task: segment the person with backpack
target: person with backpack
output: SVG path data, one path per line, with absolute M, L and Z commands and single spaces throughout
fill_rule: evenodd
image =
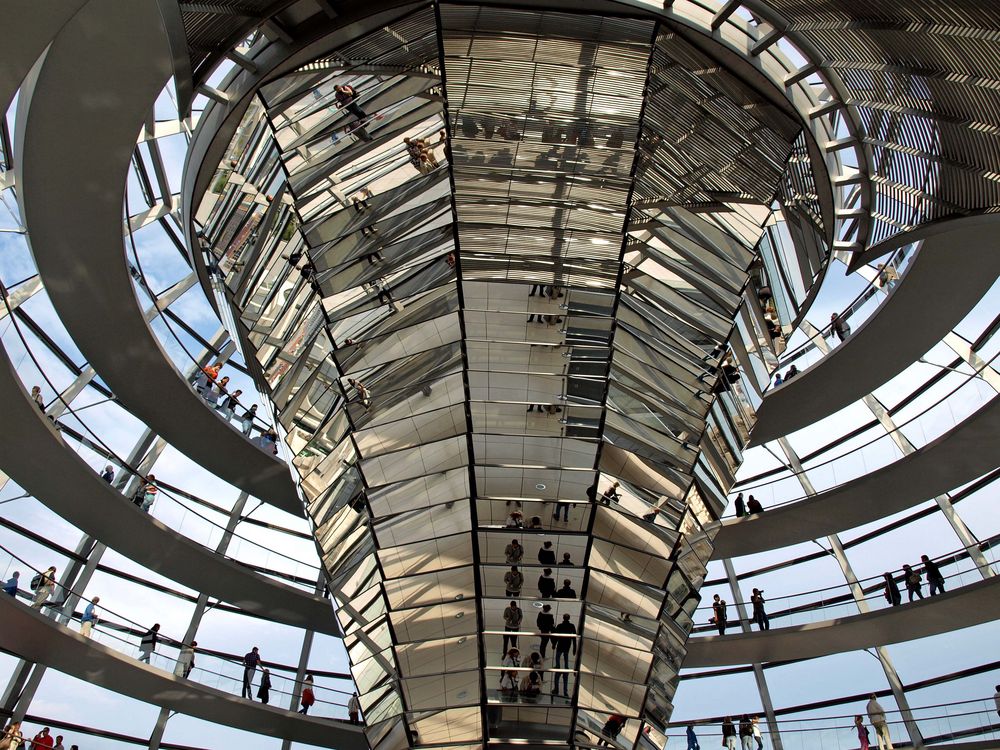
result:
M 56 570 L 55 566 L 50 566 L 44 573 L 40 573 L 33 577 L 30 586 L 32 591 L 35 592 L 31 606 L 34 609 L 41 610 L 44 604 L 54 592 L 56 584 L 55 582 Z
M 133 497 L 133 503 L 138 506 L 143 512 L 148 513 L 155 501 L 158 492 L 158 488 L 155 482 L 155 475 L 151 474 L 143 480 L 140 476 L 140 483 Z
M 921 590 L 922 580 L 920 573 L 912 569 L 910 565 L 904 564 L 903 566 L 904 580 L 908 596 L 908 601 L 912 602 L 915 596 L 920 599 L 924 598 L 923 594 Z

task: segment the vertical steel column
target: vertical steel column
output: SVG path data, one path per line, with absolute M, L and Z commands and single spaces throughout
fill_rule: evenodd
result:
M 994 573 L 987 559 L 979 548 L 979 541 L 958 514 L 953 505 L 949 493 L 945 493 L 934 498 L 942 514 L 963 546 L 967 551 L 983 578 L 993 577 Z M 903 433 L 899 430 L 883 404 L 871 393 L 861 399 L 879 422 L 904 456 L 914 453 L 917 449 Z M 804 322 L 802 327 L 805 332 L 814 337 L 817 349 L 825 355 L 831 350 L 828 343 L 810 323 Z M 986 366 L 969 347 L 964 353 L 950 343 L 948 344 L 972 366 L 979 369 Z M 1000 390 L 1000 378 L 995 371 L 991 371 L 995 378 L 991 384 L 995 389 Z M 951 333 L 945 340 L 954 342 L 957 334 Z
M 923 738 L 910 709 L 902 683 L 888 654 L 884 647 L 878 645 L 875 650 L 904 722 L 912 746 L 918 750 L 924 746 Z M 859 612 L 866 613 L 870 611 L 861 586 L 851 566 L 838 535 L 834 534 L 826 537 L 831 547 L 830 552 L 835 558 L 850 588 Z M 795 472 L 800 484 L 807 495 L 812 496 L 816 494 L 814 487 L 806 474 L 798 457 L 786 438 L 779 438 L 777 441 L 788 459 L 790 468 Z
M 759 662 L 753 662 L 752 666 L 755 679 L 767 721 L 769 734 L 774 750 L 784 750 L 777 721 L 763 669 Z M 743 597 L 731 558 L 727 558 L 722 561 L 740 620 L 741 630 L 747 633 L 751 632 L 750 624 Z
M 241 492 L 231 510 L 224 533 L 216 549 L 216 554 L 225 555 L 236 527 L 242 518 L 242 514 L 249 496 L 246 492 Z M 194 639 L 203 617 L 207 609 L 208 595 L 201 592 L 198 598 L 191 619 L 183 637 L 183 643 L 188 644 Z M 148 750 L 158 750 L 164 734 L 167 721 L 173 713 L 165 708 L 161 708 L 149 739 Z
M 289 702 L 289 710 L 296 710 L 301 692 L 301 687 L 306 674 L 314 638 L 314 631 L 308 629 L 304 634 L 295 679 L 295 687 Z M 323 568 L 321 565 L 315 591 L 316 595 L 321 595 L 326 587 L 326 576 Z M 281 750 L 290 750 L 292 741 L 286 738 L 282 740 Z

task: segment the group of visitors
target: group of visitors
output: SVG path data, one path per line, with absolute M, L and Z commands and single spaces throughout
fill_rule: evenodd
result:
M 544 568 L 537 582 L 540 598 L 545 599 L 555 598 L 560 599 L 577 599 L 577 592 L 572 586 L 572 579 L 563 579 L 561 588 L 557 588 L 556 581 L 552 574 L 552 568 Z M 505 574 L 503 580 L 506 597 L 521 597 L 524 580 L 524 574 L 513 564 Z
M 737 518 L 749 517 L 749 516 L 761 513 L 765 510 L 760 503 L 753 495 L 749 495 L 745 502 L 741 491 L 734 500 L 734 510 Z
M 533 652 L 522 662 L 517 633 L 522 629 L 523 613 L 513 600 L 504 611 L 504 631 L 501 660 L 501 673 L 499 687 L 501 695 L 508 697 L 520 695 L 532 697 L 540 694 L 544 681 L 544 660 L 548 645 L 552 644 L 554 655 L 554 670 L 570 670 L 570 653 L 575 657 L 577 653 L 577 630 L 569 614 L 565 614 L 557 626 L 549 604 L 544 604 L 536 619 L 536 626 L 541 637 L 539 651 Z M 551 694 L 568 698 L 568 671 L 554 672 Z M 518 669 L 530 669 L 519 681 Z
M 737 736 L 739 736 L 743 750 L 754 750 L 754 743 L 756 743 L 756 750 L 763 750 L 763 744 L 758 715 L 751 717 L 745 713 L 739 721 L 738 727 L 729 716 L 724 718 L 721 726 L 722 732 L 722 745 L 729 750 L 737 750 Z M 694 731 L 693 726 L 689 725 L 687 731 L 688 748 L 698 748 L 698 743 Z
M 753 588 L 750 602 L 752 609 L 751 620 L 761 632 L 769 630 L 769 619 L 765 607 L 766 601 L 762 589 Z M 724 635 L 728 624 L 728 603 L 718 594 L 714 594 L 712 606 L 713 614 L 709 622 L 715 625 L 719 635 Z
M 55 592 L 56 588 L 56 566 L 50 566 L 45 571 L 35 574 L 29 584 L 31 595 L 31 608 L 41 610 Z M 20 571 L 14 571 L 3 587 L 3 592 L 12 597 L 17 597 L 20 584 Z
M 929 597 L 945 592 L 945 580 L 938 564 L 925 555 L 921 555 L 922 568 L 918 570 L 907 564 L 902 564 L 902 575 L 900 579 L 903 583 L 908 596 L 908 601 L 912 602 L 915 598 L 923 599 L 922 584 L 924 575 L 927 579 Z M 891 572 L 884 572 L 883 576 L 884 580 L 884 597 L 891 606 L 899 606 L 902 600 L 896 577 Z
M 239 389 L 229 390 L 228 385 L 230 380 L 228 376 L 218 377 L 225 363 L 217 360 L 214 364 L 203 367 L 193 384 L 195 389 L 202 398 L 229 422 L 236 416 L 237 410 L 242 409 L 242 414 L 239 419 L 241 432 L 248 438 L 252 431 L 257 412 L 257 404 L 244 408 L 239 399 L 243 392 Z M 278 438 L 272 429 L 262 430 L 262 437 L 266 435 L 269 443 L 275 444 Z M 272 446 L 265 446 L 262 440 L 258 445 L 266 450 Z
M 439 166 L 439 162 L 433 150 L 446 142 L 446 130 L 440 129 L 437 142 L 433 142 L 429 139 L 403 137 L 403 143 L 411 165 L 422 174 L 428 174 L 433 171 Z
M 775 375 L 775 386 L 777 386 L 792 379 L 798 375 L 799 371 L 796 365 L 792 364 L 783 376 L 780 372 Z
M 66 750 L 63 735 L 53 736 L 49 727 L 43 727 L 32 739 L 28 739 L 22 727 L 22 721 L 13 721 L 6 726 L 0 736 L 0 750 Z M 77 744 L 70 745 L 70 750 L 80 750 Z
M 261 666 L 261 677 L 257 691 L 257 699 L 268 705 L 271 686 L 270 672 L 261 662 L 259 647 L 255 646 L 243 658 L 243 682 L 242 697 L 252 700 L 253 681 L 257 668 Z M 30 607 L 40 610 L 53 594 L 56 588 L 56 566 L 51 566 L 43 572 L 37 573 L 30 582 L 32 594 Z M 179 652 L 173 672 L 175 676 L 188 679 L 195 665 L 197 642 L 193 640 L 189 643 L 179 643 Z M 155 623 L 140 635 L 138 660 L 149 665 L 160 641 L 161 624 Z M 91 638 L 93 627 L 102 619 L 98 609 L 101 598 L 95 595 L 87 603 L 80 618 L 80 634 L 86 638 Z M 306 714 L 315 703 L 314 676 L 308 673 L 304 678 L 300 699 L 301 706 L 299 713 Z M 20 733 L 20 723 L 8 727 L 0 743 L 0 749 L 23 747 L 19 736 L 15 745 L 13 736 Z M 3 593 L 9 596 L 18 597 L 21 571 L 14 571 L 3 587 Z M 357 724 L 360 711 L 360 704 L 356 692 L 347 706 L 351 723 Z M 51 740 L 47 745 L 44 740 L 37 747 L 53 747 Z

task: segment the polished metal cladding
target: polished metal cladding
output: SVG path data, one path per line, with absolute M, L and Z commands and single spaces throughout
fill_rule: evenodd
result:
M 588 742 L 615 712 L 631 719 L 620 740 L 663 735 L 718 519 L 754 418 L 751 401 L 733 377 L 734 360 L 755 374 L 767 372 L 759 287 L 766 273 L 755 249 L 781 194 L 788 214 L 815 236 L 822 232 L 822 214 L 807 194 L 811 177 L 800 125 L 791 112 L 754 91 L 677 33 L 648 19 L 445 5 L 412 12 L 260 88 L 197 214 L 281 417 L 339 609 L 373 747 L 472 746 L 488 741 Z M 545 654 L 539 683 L 515 696 L 511 684 L 531 681 L 530 655 L 546 651 L 534 620 L 544 603 L 577 629 Z M 826 255 L 816 249 L 794 272 L 811 281 L 821 272 Z M 512 599 L 521 603 L 522 623 L 505 628 L 504 613 Z M 546 566 L 563 597 L 535 588 Z M 525 579 L 520 587 L 504 580 L 513 561 Z M 354 85 L 355 97 L 338 103 L 335 85 Z M 543 542 L 550 542 L 555 564 L 538 557 Z M 506 657 L 512 643 L 521 649 L 520 665 Z M 513 559 L 506 549 L 514 539 L 524 552 Z
M 0 477 L 25 492 L 5 499 L 3 524 L 16 548 L 59 558 L 61 598 L 31 609 L 3 596 L 4 653 L 19 659 L 4 695 L 4 712 L 70 730 L 70 718 L 27 714 L 47 667 L 161 709 L 147 745 L 178 745 L 190 728 L 164 734 L 174 712 L 276 739 L 349 749 L 534 750 L 570 747 L 660 750 L 681 740 L 682 724 L 742 706 L 752 675 L 769 746 L 845 739 L 818 730 L 872 689 L 893 701 L 894 733 L 914 749 L 989 735 L 996 728 L 993 701 L 957 701 L 997 664 L 928 669 L 924 643 L 900 652 L 901 677 L 885 646 L 930 637 L 973 644 L 998 615 L 996 546 L 986 494 L 1000 476 L 991 448 L 1000 425 L 995 225 L 1000 216 L 1000 3 L 983 0 L 588 0 L 579 4 L 448 0 L 58 0 L 16 0 L 0 13 L 9 28 L 0 57 L 0 192 L 3 198 L 2 399 L 7 405 Z M 206 657 L 240 671 L 241 647 L 216 651 L 206 612 L 303 638 L 297 665 L 272 662 L 283 700 L 267 706 L 189 677 L 197 634 Z M 66 628 L 105 575 L 194 609 L 186 633 L 163 633 L 159 664 L 130 657 L 145 627 L 114 614 L 112 586 L 99 623 L 125 653 Z M 878 554 L 899 543 L 930 542 L 919 572 L 935 587 L 925 601 L 908 579 L 906 604 Z M 852 694 L 780 695 L 790 676 L 849 670 Z M 170 450 L 196 465 L 195 479 L 239 489 L 233 504 L 172 483 Z M 260 413 L 238 413 L 206 384 L 212 360 L 234 373 L 228 396 L 258 390 Z M 775 590 L 801 572 L 839 571 L 845 584 L 789 594 Z M 321 714 L 295 714 L 310 669 L 333 695 Z M 684 703 L 671 722 L 681 669 L 715 693 Z M 128 503 L 157 470 L 162 485 L 155 516 Z M 731 592 L 734 634 L 714 620 L 713 592 Z M 723 522 L 728 497 L 747 491 L 764 504 Z M 352 674 L 320 670 L 342 640 Z M 959 543 L 933 550 L 925 521 L 952 532 Z M 909 706 L 947 684 L 952 705 Z M 352 678 L 363 721 L 344 721 Z M 127 457 L 117 452 L 118 428 L 137 439 Z M 33 565 L 0 545 L 24 575 Z M 85 534 L 71 554 L 67 531 Z

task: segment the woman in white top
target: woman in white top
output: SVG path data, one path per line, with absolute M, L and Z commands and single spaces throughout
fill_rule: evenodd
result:
M 192 670 L 195 663 L 195 648 L 198 642 L 192 641 L 191 645 L 182 645 L 175 668 L 174 673 L 177 677 L 187 678 Z

